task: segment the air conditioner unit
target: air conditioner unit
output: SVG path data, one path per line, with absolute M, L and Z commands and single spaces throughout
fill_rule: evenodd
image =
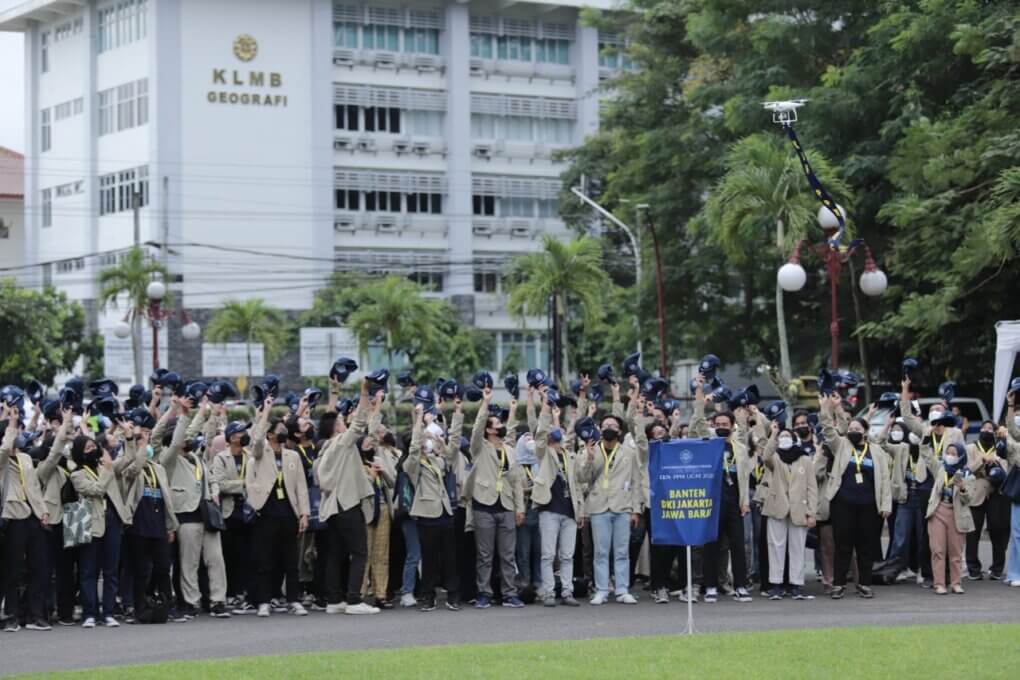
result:
M 476 143 L 473 147 L 473 155 L 479 158 L 490 159 L 493 153 L 493 145 L 488 143 Z
M 374 139 L 367 137 L 362 137 L 357 140 L 357 149 L 364 151 L 374 151 L 376 148 L 376 144 Z
M 398 224 L 398 220 L 397 216 L 391 215 L 378 215 L 374 221 L 374 225 L 377 231 L 384 232 L 396 231 Z
M 403 138 L 393 140 L 392 147 L 395 152 L 399 154 L 402 153 L 407 153 L 411 148 L 411 143 L 409 139 Z
M 334 221 L 334 228 L 337 233 L 351 233 L 355 232 L 358 226 L 358 218 L 352 215 L 336 217 Z
M 351 149 L 354 145 L 354 141 L 352 137 L 346 136 L 339 136 L 334 138 L 334 150 L 346 150 Z
M 412 146 L 413 152 L 419 155 L 425 155 L 429 153 L 431 149 L 431 144 L 426 141 L 415 141 Z
M 485 73 L 484 63 L 482 59 L 476 58 L 471 58 L 469 62 L 469 72 L 473 75 L 481 75 Z
M 491 236 L 493 233 L 493 225 L 488 222 L 478 222 L 473 225 L 473 234 L 477 236 Z
M 531 227 L 530 222 L 523 220 L 515 220 L 510 222 L 510 232 L 512 237 L 522 237 L 526 238 L 531 236 Z
M 335 49 L 333 60 L 334 65 L 343 66 L 353 66 L 356 60 L 356 58 L 354 50 L 346 49 Z
M 375 53 L 375 67 L 382 68 L 395 69 L 397 65 L 398 55 L 392 52 L 384 52 L 380 51 Z
M 415 55 L 413 67 L 420 72 L 431 72 L 436 71 L 439 65 L 439 60 L 437 57 L 430 55 Z

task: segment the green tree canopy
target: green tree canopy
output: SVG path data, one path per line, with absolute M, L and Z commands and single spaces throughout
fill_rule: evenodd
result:
M 92 337 L 87 338 L 84 309 L 77 302 L 69 302 L 65 294 L 48 287 L 40 292 L 17 287 L 12 280 L 0 281 L 0 357 L 0 385 L 13 384 L 24 387 L 33 377 L 50 386 L 58 373 L 71 371 L 79 357 L 87 349 L 91 349 Z
M 279 356 L 287 344 L 287 323 L 283 314 L 278 310 L 268 306 L 262 298 L 253 298 L 243 301 L 229 300 L 212 316 L 205 335 L 213 342 L 226 342 L 236 340 L 244 342 L 246 346 L 248 376 L 252 373 L 251 345 L 260 342 L 263 346 L 265 367 L 269 366 L 275 358 Z

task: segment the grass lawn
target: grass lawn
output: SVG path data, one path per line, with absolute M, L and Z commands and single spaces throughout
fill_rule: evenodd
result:
M 708 678 L 854 679 L 959 678 L 1016 678 L 1020 660 L 1020 624 L 857 628 L 704 634 L 692 637 L 674 636 L 450 646 L 317 653 L 153 664 L 102 669 L 101 678 L 177 680 L 196 678 L 274 679 L 295 677 L 383 678 L 444 678 L 448 680 L 475 680 L 493 678 L 560 680 L 567 678 L 668 679 L 681 677 Z M 21 677 L 62 678 L 98 673 L 94 670 Z

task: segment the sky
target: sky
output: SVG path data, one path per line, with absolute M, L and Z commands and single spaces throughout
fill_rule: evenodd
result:
M 0 146 L 4 146 L 24 153 L 24 69 L 23 38 L 21 33 L 0 32 Z M 20 3 L 24 0 L 0 0 L 0 12 Z

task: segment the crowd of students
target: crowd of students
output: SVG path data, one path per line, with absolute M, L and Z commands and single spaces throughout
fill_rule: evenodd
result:
M 908 379 L 881 434 L 872 436 L 868 418 L 852 418 L 838 389 L 819 398 L 817 411 L 789 410 L 782 401 L 758 409 L 755 391 L 722 389 L 714 375 L 718 359 L 704 359 L 688 417 L 663 380 L 645 375 L 630 356 L 619 382 L 607 365 L 561 392 L 541 370 L 531 369 L 524 387 L 512 376 L 505 380 L 509 403 L 495 404 L 493 376 L 479 372 L 470 384 L 416 385 L 407 371 L 397 377 L 401 395 L 389 395 L 386 369 L 365 375 L 355 398 L 341 398 L 342 385 L 358 365 L 341 357 L 331 371 L 328 399 L 314 388 L 281 401 L 273 375 L 254 388 L 254 420 L 227 420 L 228 383 L 187 382 L 165 369 L 154 374 L 151 391 L 137 384 L 124 401 L 110 380 L 93 381 L 87 405 L 82 380 L 73 379 L 51 400 L 36 382 L 27 392 L 13 385 L 0 390 L 0 559 L 4 630 L 187 621 L 203 614 L 213 617 L 327 614 L 368 615 L 396 607 L 426 610 L 492 606 L 637 604 L 635 574 L 644 545 L 652 601 L 753 601 L 755 587 L 767 599 L 814 600 L 805 585 L 805 557 L 812 548 L 822 592 L 834 599 L 846 597 L 850 580 L 858 597 L 874 598 L 873 580 L 912 581 L 939 594 L 964 593 L 962 579 L 997 579 L 1020 588 L 1020 506 L 1001 491 L 1008 471 L 1020 462 L 1020 423 L 1010 391 L 1006 426 L 983 422 L 977 441 L 968 445 L 948 402 L 936 403 L 922 421 Z M 650 542 L 649 444 L 684 437 L 725 439 L 718 539 L 694 550 L 691 590 L 682 548 Z M 992 543 L 992 564 L 983 573 L 977 543 L 986 523 Z M 410 423 L 398 423 L 395 401 L 411 402 Z M 526 388 L 526 423 L 517 423 L 520 387 Z M 478 407 L 469 431 L 464 423 L 467 403 Z M 881 536 L 887 524 L 890 542 L 883 554 Z

